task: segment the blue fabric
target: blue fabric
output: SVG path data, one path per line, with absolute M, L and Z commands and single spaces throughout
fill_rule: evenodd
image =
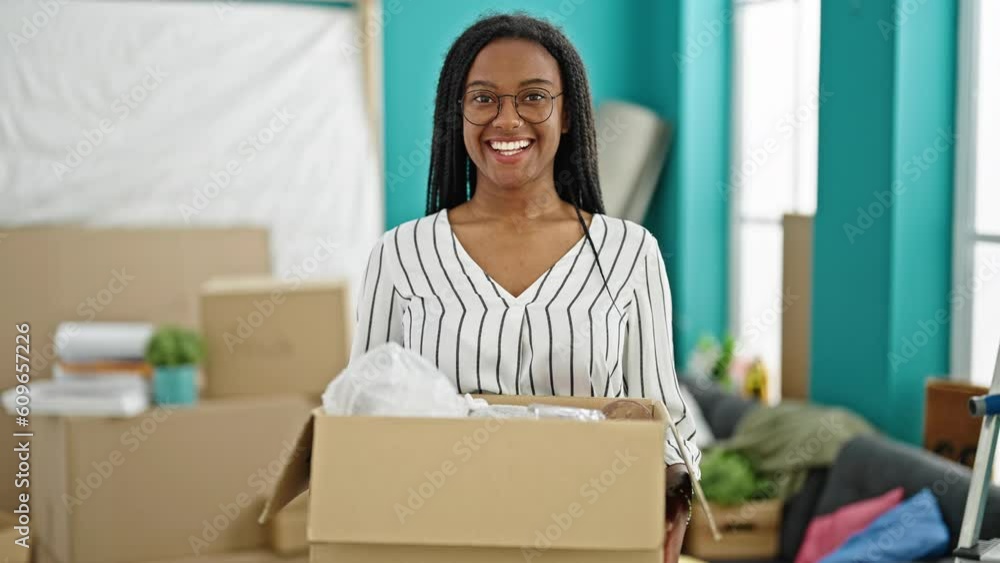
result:
M 929 489 L 926 488 L 881 516 L 866 528 L 852 536 L 834 552 L 822 559 L 820 563 L 888 562 L 913 561 L 947 554 L 949 546 L 949 533 L 936 499 Z

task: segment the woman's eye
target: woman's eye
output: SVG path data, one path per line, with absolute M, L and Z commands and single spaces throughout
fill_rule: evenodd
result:
M 532 102 L 538 102 L 543 100 L 544 96 L 539 93 L 530 93 L 525 96 L 525 101 Z
M 495 103 L 492 97 L 487 95 L 478 95 L 473 98 L 474 103 L 486 104 Z

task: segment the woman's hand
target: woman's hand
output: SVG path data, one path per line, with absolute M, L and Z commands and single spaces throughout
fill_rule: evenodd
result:
M 684 464 L 676 464 L 665 467 L 666 497 L 666 516 L 667 536 L 665 546 L 665 561 L 670 562 L 678 561 L 691 509 L 692 487 L 690 476 Z

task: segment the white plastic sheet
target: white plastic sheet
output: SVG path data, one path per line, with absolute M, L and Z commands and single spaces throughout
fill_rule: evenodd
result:
M 357 20 L 354 9 L 275 3 L 223 1 L 177 2 L 68 2 L 64 0 L 8 0 L 0 3 L 0 162 L 0 226 L 68 222 L 97 225 L 263 225 L 271 227 L 276 274 L 284 278 L 344 275 L 358 282 L 372 243 L 383 230 L 382 192 L 376 152 L 367 129 Z
M 327 414 L 342 415 L 437 417 L 467 417 L 471 407 L 485 407 L 485 401 L 458 394 L 455 386 L 446 376 L 424 357 L 393 342 L 377 346 L 356 359 L 329 384 L 322 397 L 324 410 Z

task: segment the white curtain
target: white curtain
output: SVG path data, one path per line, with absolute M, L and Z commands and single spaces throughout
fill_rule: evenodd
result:
M 4 0 L 0 5 L 0 27 L 4 41 L 0 59 L 0 226 L 69 222 L 96 225 L 165 226 L 261 224 L 270 227 L 276 276 L 345 276 L 357 283 L 373 240 L 382 232 L 384 219 L 380 174 L 365 105 L 357 15 L 353 9 L 234 1 L 172 2 L 68 2 L 64 0 Z

